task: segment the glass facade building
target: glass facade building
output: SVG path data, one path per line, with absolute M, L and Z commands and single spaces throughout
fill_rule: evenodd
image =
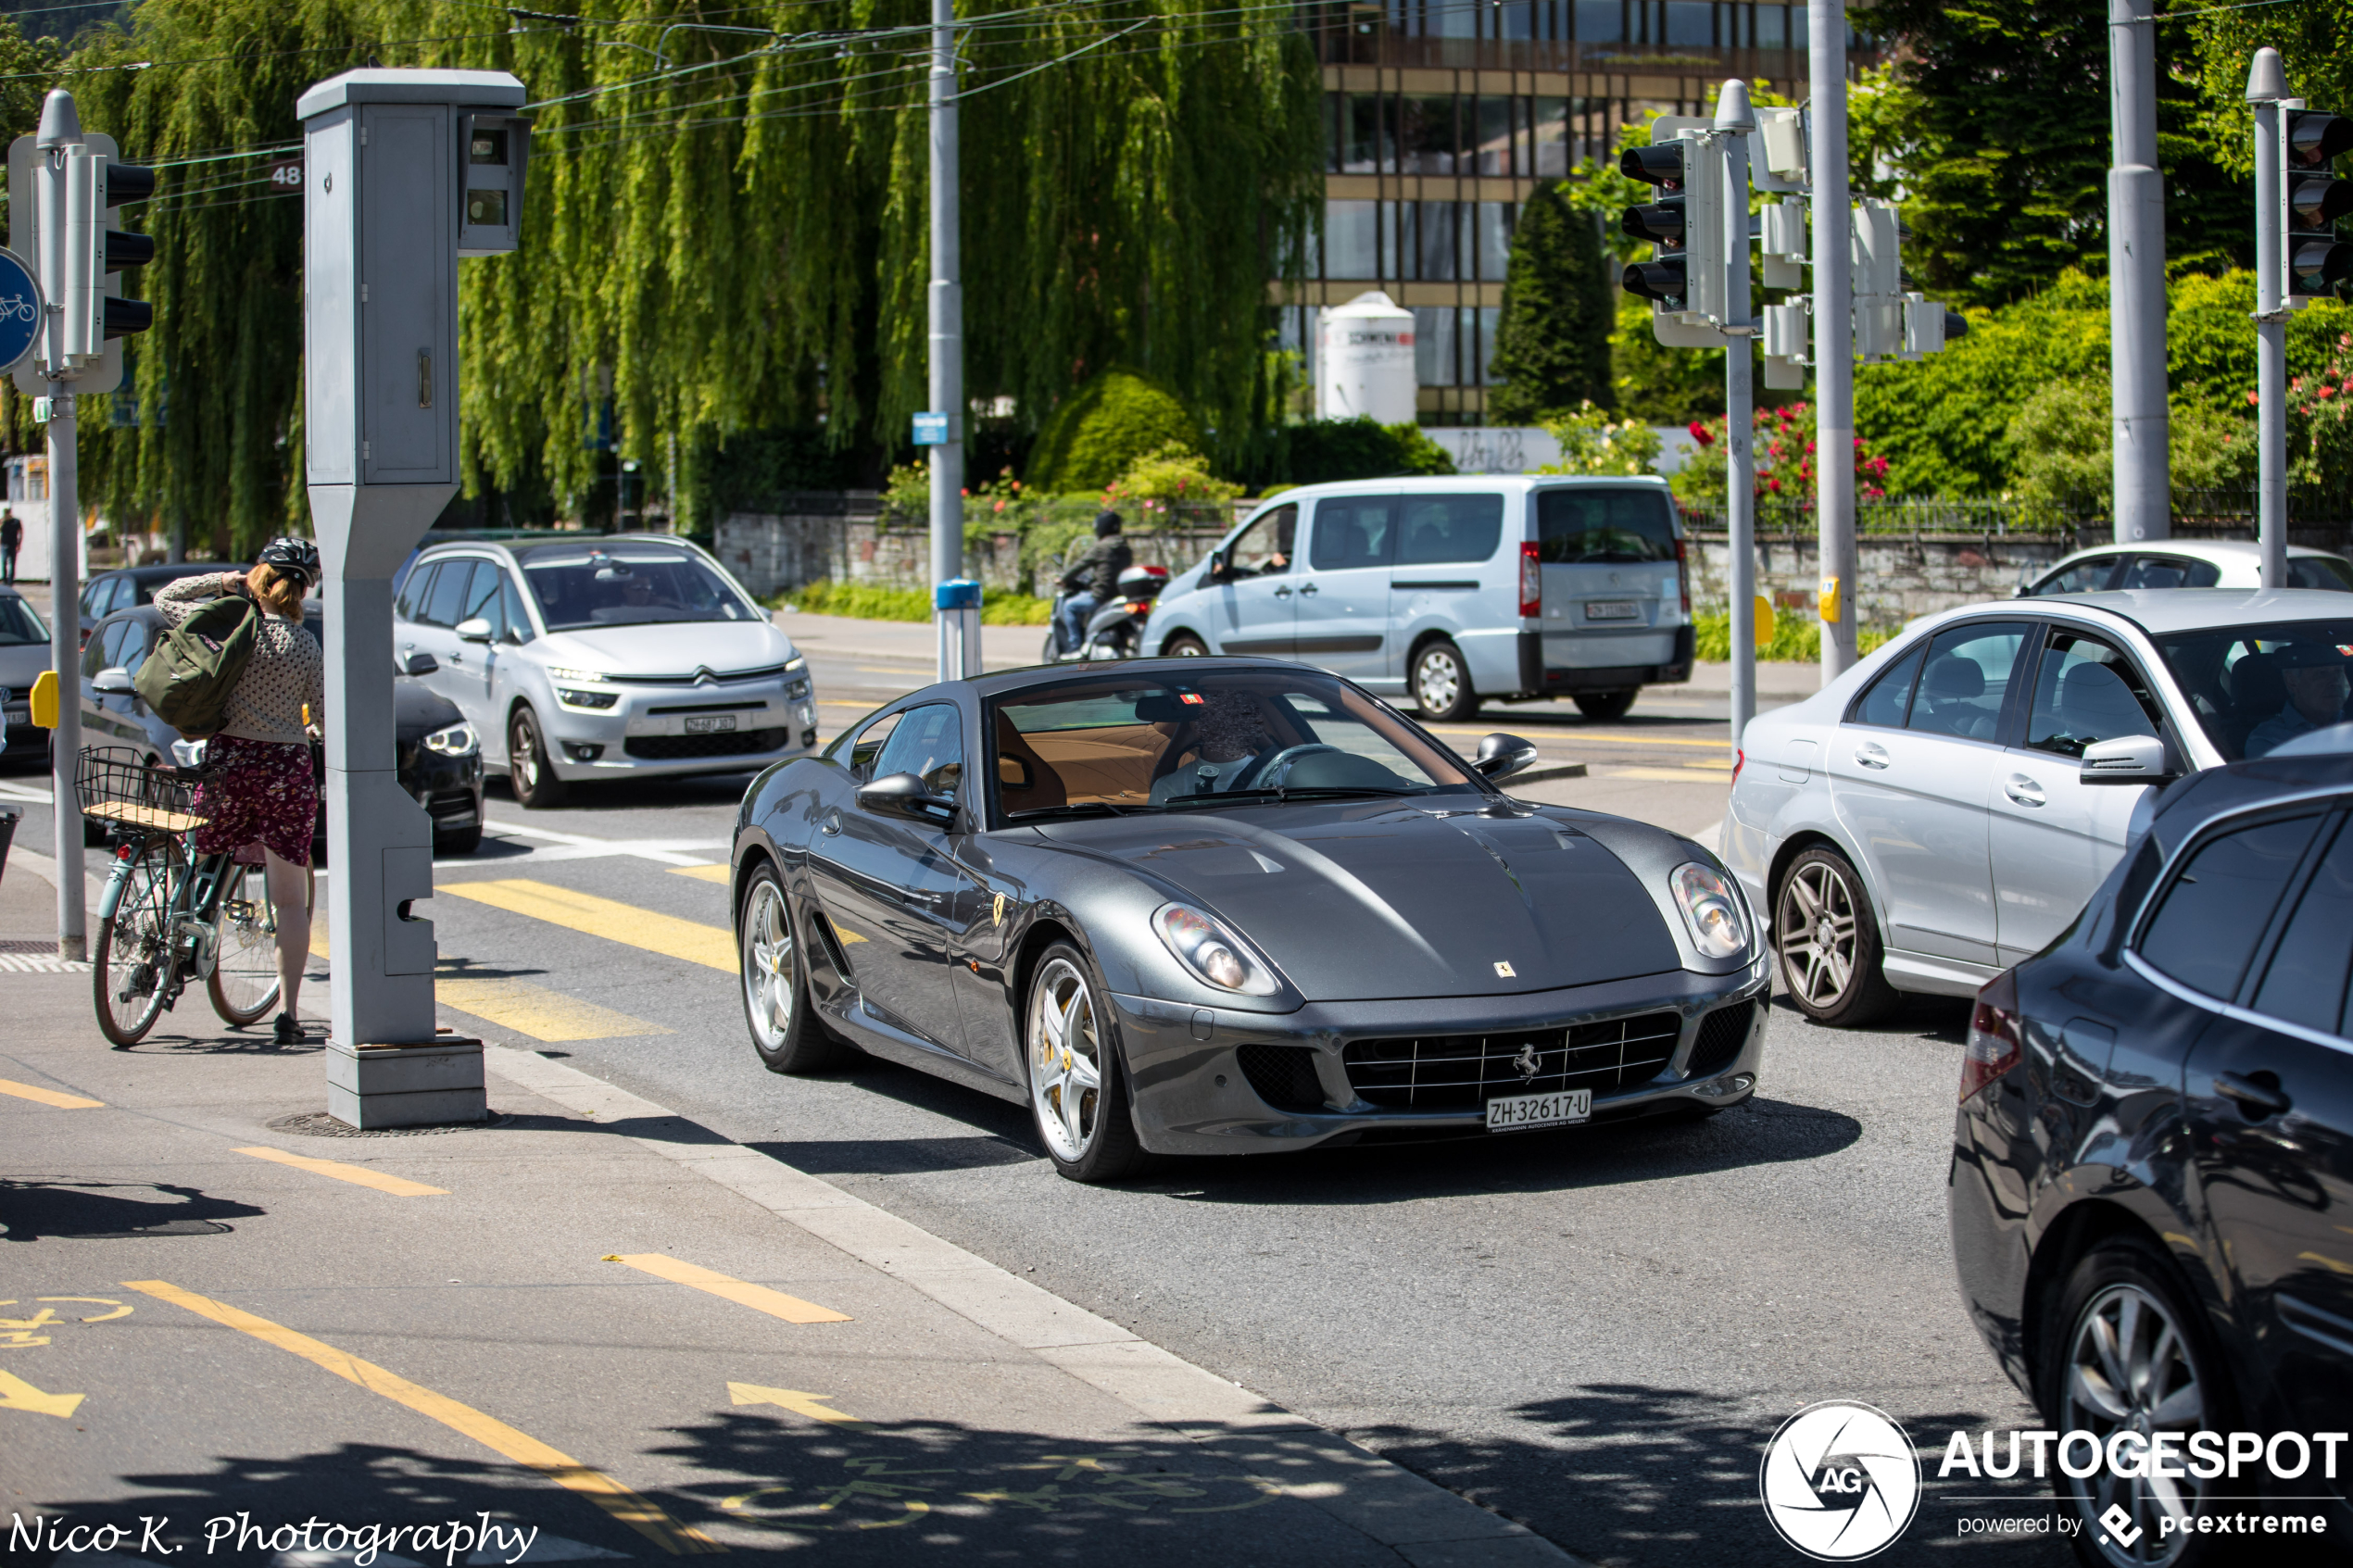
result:
M 1569 177 L 1583 159 L 1607 157 L 1622 127 L 1655 112 L 1702 113 L 1714 85 L 1735 74 L 1803 97 L 1807 67 L 1805 6 L 1680 0 L 1388 0 L 1304 6 L 1322 62 L 1326 152 L 1324 233 L 1308 257 L 1304 287 L 1276 286 L 1283 343 L 1312 356 L 1315 309 L 1378 288 L 1415 312 L 1423 423 L 1479 424 L 1513 226 L 1520 205 L 1541 181 Z M 1848 33 L 1850 70 L 1876 60 L 1869 39 Z

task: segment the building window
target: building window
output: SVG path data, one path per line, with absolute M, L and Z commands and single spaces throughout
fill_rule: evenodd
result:
M 1454 173 L 1455 165 L 1455 101 L 1452 95 L 1407 96 L 1399 100 L 1399 146 L 1402 173 Z
M 1670 45 L 1711 48 L 1715 46 L 1715 6 L 1701 0 L 1668 0 L 1664 8 L 1667 14 L 1666 41 Z
M 1331 200 L 1326 203 L 1324 276 L 1330 279 L 1372 280 L 1381 277 L 1378 238 L 1378 204 L 1371 201 Z
M 1789 45 L 1788 8 L 1781 5 L 1758 6 L 1755 9 L 1755 47 L 1762 49 L 1786 49 Z
M 1499 38 L 1524 42 L 1536 36 L 1534 23 L 1535 6 L 1529 0 L 1505 0 L 1496 10 L 1494 19 Z
M 1500 307 L 1478 307 L 1474 312 L 1477 321 L 1477 358 L 1478 370 L 1477 383 L 1482 386 L 1495 384 L 1495 379 L 1491 370 L 1495 350 L 1495 341 L 1500 320 Z
M 1328 94 L 1332 107 L 1329 121 L 1333 142 L 1327 167 L 1332 171 L 1354 174 L 1389 173 L 1393 161 L 1383 110 L 1384 99 L 1378 94 L 1336 93 Z
M 1512 154 L 1513 98 L 1484 94 L 1477 99 L 1477 148 L 1474 172 L 1482 175 L 1508 176 L 1516 173 Z
M 1455 359 L 1458 310 L 1453 307 L 1413 308 L 1416 323 L 1416 356 L 1417 382 L 1424 386 L 1452 386 L 1458 383 Z
M 1483 202 L 1476 204 L 1476 242 L 1478 279 L 1488 282 L 1503 282 L 1506 276 L 1512 227 L 1515 210 L 1510 204 Z
M 1423 281 L 1453 282 L 1462 275 L 1456 265 L 1455 210 L 1459 204 L 1449 202 L 1418 202 L 1416 267 L 1411 275 Z
M 1625 40 L 1625 6 L 1622 0 L 1575 0 L 1574 10 L 1575 37 L 1578 42 L 1591 44 L 1619 43 Z

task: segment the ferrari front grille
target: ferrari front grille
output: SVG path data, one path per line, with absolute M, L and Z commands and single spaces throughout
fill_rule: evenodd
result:
M 1660 1011 L 1551 1030 L 1362 1040 L 1346 1045 L 1342 1059 L 1357 1094 L 1366 1102 L 1388 1109 L 1463 1110 L 1480 1108 L 1491 1097 L 1590 1088 L 1599 1095 L 1637 1086 L 1656 1077 L 1671 1058 L 1680 1034 L 1680 1014 Z
M 1755 1014 L 1755 1002 L 1745 1001 L 1709 1012 L 1703 1021 L 1686 1071 L 1686 1077 L 1703 1077 L 1722 1070 L 1735 1060 L 1747 1041 Z

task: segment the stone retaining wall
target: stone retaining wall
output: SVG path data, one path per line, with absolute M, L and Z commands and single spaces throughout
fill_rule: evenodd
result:
M 1863 537 L 1858 543 L 1858 582 L 1849 586 L 1859 625 L 1897 626 L 1922 615 L 1967 604 L 2010 597 L 2024 568 L 2035 572 L 2079 546 L 2067 536 L 1931 535 Z M 1811 535 L 1777 535 L 1757 540 L 1756 591 L 1771 598 L 1778 608 L 1811 611 L 1817 605 L 1821 574 L 1816 543 Z M 1730 554 L 1724 534 L 1695 533 L 1692 595 L 1695 607 L 1721 610 L 1727 603 Z
M 714 552 L 754 595 L 764 596 L 820 579 L 879 586 L 922 588 L 929 584 L 929 539 L 925 528 L 886 524 L 873 516 L 737 512 L 726 515 L 715 531 Z M 964 571 L 983 583 L 985 592 L 1051 595 L 1053 571 L 1023 567 L 1018 534 L 1000 533 L 966 541 Z M 1198 562 L 1222 535 L 1222 531 L 1132 532 L 1126 535 L 1139 564 L 1162 564 L 1177 572 Z

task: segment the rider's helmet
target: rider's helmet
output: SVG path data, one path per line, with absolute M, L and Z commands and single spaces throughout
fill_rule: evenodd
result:
M 299 575 L 305 582 L 307 587 L 315 587 L 321 579 L 321 560 L 317 547 L 311 540 L 295 536 L 282 536 L 271 541 L 263 547 L 257 558 L 258 563 L 268 565 L 282 572 Z

